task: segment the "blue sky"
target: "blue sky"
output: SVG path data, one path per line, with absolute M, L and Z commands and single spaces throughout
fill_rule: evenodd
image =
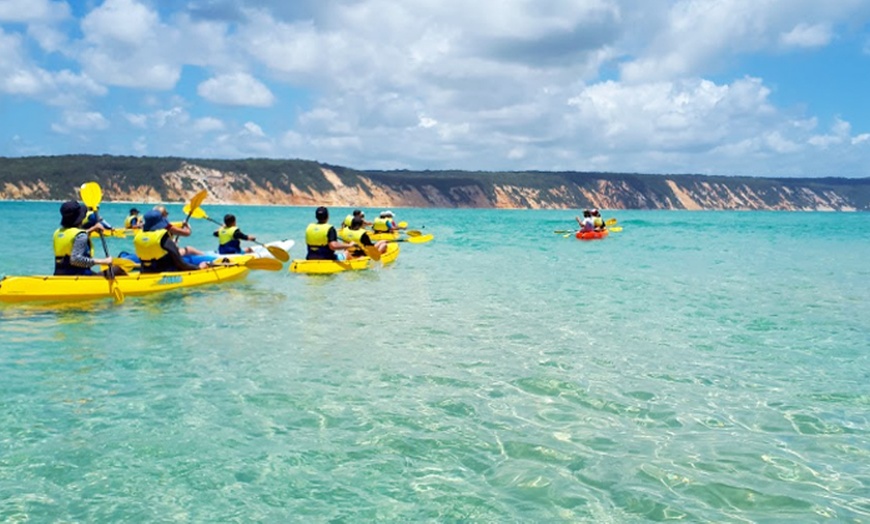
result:
M 543 0 L 244 0 L 0 0 L 0 157 L 78 153 L 213 158 L 301 158 L 362 169 L 556 170 L 801 177 L 831 176 L 870 177 L 870 3 L 866 0 Z

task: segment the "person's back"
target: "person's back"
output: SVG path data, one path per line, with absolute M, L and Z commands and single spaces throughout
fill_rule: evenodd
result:
M 182 271 L 194 270 L 199 268 L 184 261 L 177 245 L 168 232 L 169 223 L 160 210 L 156 209 L 145 213 L 142 229 L 136 233 L 133 242 L 136 253 L 140 260 L 140 273 L 152 273 Z
M 219 254 L 240 254 L 250 250 L 243 249 L 241 245 L 241 240 L 253 241 L 256 238 L 245 234 L 236 226 L 236 219 L 234 215 L 230 214 L 226 214 L 224 218 L 224 225 L 214 232 L 214 236 L 218 237 L 219 242 L 218 251 Z
M 317 222 L 309 224 L 306 230 L 305 234 L 307 249 L 306 259 L 311 260 L 339 260 L 338 251 L 353 247 L 353 245 L 339 242 L 336 230 L 328 223 L 329 215 L 327 208 L 320 206 L 315 212 L 315 217 Z

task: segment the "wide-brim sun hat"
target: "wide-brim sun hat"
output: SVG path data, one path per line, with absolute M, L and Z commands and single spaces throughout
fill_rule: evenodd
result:
M 73 227 L 80 223 L 83 220 L 87 213 L 87 207 L 76 201 L 67 201 L 62 204 L 60 208 L 61 220 L 61 227 Z
M 152 210 L 147 212 L 146 212 L 143 218 L 143 231 L 148 232 L 168 228 L 169 223 L 159 210 Z

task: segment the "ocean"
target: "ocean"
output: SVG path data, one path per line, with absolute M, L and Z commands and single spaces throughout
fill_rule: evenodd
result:
M 552 232 L 574 228 L 577 211 L 394 209 L 398 219 L 435 237 L 429 244 L 403 244 L 396 264 L 367 271 L 320 277 L 254 270 L 245 281 L 156 296 L 62 306 L 0 305 L 0 522 L 656 522 L 869 522 L 870 505 L 870 213 L 607 211 L 624 229 L 603 240 L 583 242 Z M 5 237 L 0 254 L 0 275 L 47 274 L 52 270 L 51 234 L 59 222 L 58 203 L 0 202 Z M 214 206 L 203 204 L 213 219 L 233 211 L 242 230 L 264 241 L 294 238 L 293 258 L 304 257 L 304 229 L 313 218 L 313 208 Z M 191 246 L 214 249 L 213 224 L 195 220 Z M 130 204 L 106 204 L 100 210 L 110 223 L 121 224 Z M 131 240 L 110 239 L 110 251 L 132 250 Z M 338 223 L 350 209 L 334 208 L 331 222 Z M 180 220 L 181 205 L 174 205 L 169 219 Z

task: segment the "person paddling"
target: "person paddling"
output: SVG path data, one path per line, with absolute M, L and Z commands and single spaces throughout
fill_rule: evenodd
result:
M 604 220 L 601 216 L 599 210 L 596 208 L 590 211 L 591 216 L 593 220 L 594 229 L 597 231 L 601 231 L 607 228 Z
M 347 215 L 343 222 L 343 227 L 350 228 L 352 221 L 355 217 L 360 217 L 363 221 L 363 226 L 371 226 L 373 222 L 369 222 L 365 220 L 365 214 L 362 210 L 356 209 L 351 214 Z
M 256 237 L 244 234 L 236 225 L 236 217 L 232 214 L 226 214 L 224 217 L 224 225 L 217 230 L 212 234 L 219 239 L 218 254 L 232 254 L 250 253 L 254 250 L 251 247 L 241 248 L 240 240 L 251 241 L 256 241 Z
M 311 260 L 343 260 L 344 254 L 339 251 L 355 247 L 354 245 L 339 241 L 335 228 L 328 223 L 329 217 L 328 208 L 321 206 L 316 209 L 315 216 L 317 222 L 309 224 L 306 230 L 305 235 L 307 247 L 307 252 L 306 259 Z
M 89 228 L 83 228 L 82 223 L 88 212 L 86 206 L 76 201 L 67 201 L 60 206 L 61 221 L 60 226 L 54 233 L 53 242 L 55 261 L 54 275 L 63 275 L 95 276 L 100 274 L 92 271 L 92 267 L 99 264 L 112 265 L 112 276 L 125 275 L 124 269 L 113 265 L 113 257 L 94 258 L 92 244 L 90 240 L 90 232 L 106 230 L 102 224 L 96 223 Z M 108 276 L 108 271 L 101 273 Z
M 373 243 L 367 232 L 363 227 L 363 219 L 360 217 L 356 217 L 352 220 L 350 228 L 343 229 L 342 240 L 365 247 L 373 246 L 382 254 L 386 252 L 388 246 L 386 241 L 380 241 Z M 365 251 L 357 246 L 347 251 L 350 258 L 366 256 Z
M 589 232 L 595 230 L 594 220 L 590 210 L 587 209 L 583 211 L 583 218 L 581 221 L 580 217 L 575 217 L 578 223 L 581 232 Z
M 389 233 L 397 231 L 401 229 L 405 229 L 405 227 L 398 226 L 394 220 L 394 216 L 393 212 L 389 210 L 386 210 L 381 212 L 379 216 L 372 224 L 372 228 L 375 233 Z
M 134 236 L 133 243 L 141 264 L 140 272 L 145 273 L 151 273 L 185 271 L 208 268 L 208 262 L 201 262 L 198 266 L 191 264 L 184 260 L 183 255 L 190 254 L 192 250 L 200 254 L 199 250 L 193 250 L 193 248 L 179 248 L 172 237 L 173 232 L 185 236 L 190 234 L 189 227 L 178 228 L 171 226 L 167 219 L 168 213 L 161 205 L 144 214 L 143 220 L 143 228 Z
M 125 220 L 125 229 L 141 229 L 142 225 L 142 219 L 137 208 L 131 208 L 128 216 Z

